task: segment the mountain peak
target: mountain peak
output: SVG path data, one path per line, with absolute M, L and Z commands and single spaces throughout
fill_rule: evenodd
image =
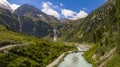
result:
M 38 9 L 32 5 L 26 4 L 23 5 L 19 8 L 23 8 L 30 9 L 31 8 L 39 10 L 40 9 Z
M 36 15 L 40 13 L 44 13 L 38 9 L 37 8 L 33 6 L 28 4 L 25 4 L 23 5 L 16 10 L 14 11 L 16 12 L 13 12 L 19 16 L 29 16 L 38 17 Z
M 25 4 L 23 5 L 21 6 L 31 6 L 33 5 Z
M 23 5 L 14 11 L 15 14 L 19 16 L 25 16 L 31 18 L 38 19 L 46 22 L 51 21 L 55 21 L 59 22 L 59 21 L 56 17 L 48 15 L 43 12 L 37 8 L 33 6 L 28 4 L 25 4 Z

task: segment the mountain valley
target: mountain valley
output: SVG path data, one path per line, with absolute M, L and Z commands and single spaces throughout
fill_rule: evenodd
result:
M 5 67 L 45 67 L 59 57 L 62 53 L 66 53 L 70 51 L 76 52 L 77 50 L 76 45 L 82 44 L 86 44 L 90 46 L 91 48 L 84 52 L 83 56 L 88 62 L 92 64 L 93 67 L 120 67 L 120 1 L 118 0 L 109 0 L 100 7 L 91 12 L 87 17 L 75 20 L 65 19 L 59 19 L 53 16 L 49 15 L 48 15 L 37 8 L 31 5 L 27 4 L 25 4 L 21 6 L 13 12 L 7 9 L 0 7 L 0 48 L 4 47 L 5 46 L 13 45 L 14 46 L 14 47 L 13 47 L 9 49 L 1 49 L 0 52 L 0 66 Z M 57 66 L 58 65 L 54 66 L 57 67 Z M 15 46 L 14 45 L 18 45 L 16 46 Z

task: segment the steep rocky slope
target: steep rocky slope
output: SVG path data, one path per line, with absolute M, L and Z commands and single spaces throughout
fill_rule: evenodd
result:
M 79 22 L 75 28 L 73 32 L 73 33 L 77 33 L 77 35 L 75 34 L 71 34 L 73 35 L 69 38 L 72 39 L 68 41 L 82 42 L 85 40 L 85 41 L 89 42 L 94 41 L 94 38 L 93 37 L 95 33 L 98 33 L 95 31 L 100 30 L 101 33 L 102 31 L 102 33 L 106 31 L 104 30 L 103 32 L 103 29 L 108 29 L 106 28 L 108 23 L 106 22 L 108 19 L 114 17 L 112 16 L 110 16 L 110 10 L 114 7 L 114 2 L 110 1 L 109 1 L 102 6 L 90 13 L 88 17 L 87 17 L 81 21 L 82 20 L 76 20 L 73 22 Z M 111 21 L 111 22 L 115 20 L 113 19 L 108 20 Z M 111 14 L 112 15 L 112 12 Z M 98 32 L 99 34 L 99 31 Z
M 50 36 L 50 38 L 53 34 L 53 28 L 55 27 L 60 23 L 58 19 L 52 16 L 46 14 L 41 11 L 33 6 L 26 4 L 20 7 L 13 13 L 12 13 L 8 10 L 1 8 L 0 9 L 0 24 L 1 24 L 8 27 L 13 30 L 19 32 L 24 33 L 26 34 L 35 36 L 39 38 L 42 38 L 46 36 Z
M 120 35 L 120 31 L 119 33 L 120 27 L 119 29 L 120 25 L 119 22 L 120 16 L 119 18 L 120 14 L 120 10 L 119 5 L 120 7 L 120 1 L 118 0 L 108 0 L 108 2 L 107 2 L 102 6 L 95 10 L 87 17 L 77 26 L 75 31 L 72 32 L 76 33 L 71 36 L 69 41 L 86 43 L 90 43 L 94 45 L 93 46 L 91 49 L 86 52 L 85 52 L 84 56 L 89 62 L 93 64 L 94 67 L 118 67 L 120 66 L 119 61 L 120 63 L 120 57 L 119 59 L 120 55 L 120 40 L 119 42 L 120 38 L 119 39 Z
M 48 23 L 54 26 L 54 23 L 59 23 L 60 22 L 56 17 L 48 15 L 44 13 L 40 10 L 33 6 L 28 4 L 25 4 L 19 7 L 19 8 L 14 11 L 14 15 L 15 14 L 19 16 L 23 16 L 31 18 L 35 20 L 40 20 L 44 22 Z
M 89 62 L 93 64 L 94 67 L 118 67 L 120 66 L 119 61 L 120 63 L 120 45 L 120 31 L 119 33 L 120 27 L 119 21 L 120 17 L 120 1 L 118 0 L 108 0 L 104 5 L 95 10 L 89 14 L 89 16 L 83 19 L 76 20 L 70 22 L 75 22 L 73 23 L 64 24 L 59 27 L 59 31 L 62 32 L 63 38 L 66 41 L 72 42 L 85 43 L 93 44 L 93 47 L 89 50 L 86 52 L 85 52 L 84 56 Z M 66 32 L 63 32 L 64 31 Z

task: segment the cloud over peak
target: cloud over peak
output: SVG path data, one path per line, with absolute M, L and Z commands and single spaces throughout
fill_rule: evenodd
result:
M 87 16 L 89 15 L 85 12 L 86 11 L 80 10 L 78 14 L 77 12 L 70 10 L 66 9 L 62 9 L 61 12 L 63 13 L 61 14 L 65 16 L 63 17 L 73 20 L 75 20 L 86 17 Z
M 71 17 L 75 15 L 77 13 L 71 10 L 66 9 L 62 9 L 61 11 L 62 15 L 64 15 L 65 18 Z
M 80 10 L 78 13 L 74 11 L 68 9 L 64 9 L 60 8 L 64 5 L 61 3 L 60 2 L 60 6 L 56 6 L 54 5 L 50 2 L 42 2 L 42 11 L 47 14 L 50 15 L 54 16 L 58 18 L 60 18 L 62 15 L 63 18 L 67 18 L 71 20 L 75 20 L 86 17 L 88 15 L 84 10 Z M 60 11 L 59 13 L 56 9 L 59 9 Z
M 16 4 L 11 4 L 12 11 L 14 11 L 19 7 L 21 6 Z
M 85 11 L 81 10 L 80 9 L 79 13 L 78 13 L 70 19 L 73 20 L 77 20 L 78 19 L 87 17 L 88 15 Z
M 11 4 L 6 0 L 0 0 L 0 7 L 5 8 L 3 9 L 7 9 L 13 12 L 15 10 L 20 6 L 16 4 Z
M 63 3 L 59 3 L 59 5 L 58 6 L 51 4 L 53 3 L 48 1 L 46 2 L 42 2 L 42 6 L 41 4 L 42 8 L 41 11 L 42 11 L 47 14 L 55 17 L 59 19 L 62 17 L 63 18 L 67 18 L 71 20 L 77 20 L 77 19 L 86 17 L 88 14 L 84 11 L 88 8 L 84 8 L 82 9 L 78 12 L 72 10 L 66 9 L 64 7 Z M 14 4 L 9 3 L 7 0 L 0 0 L 0 7 L 10 10 L 12 12 L 14 12 L 19 6 L 20 8 L 20 5 Z
M 60 18 L 60 14 L 53 8 L 56 8 L 58 6 L 54 6 L 51 2 L 42 2 L 42 11 L 47 14 L 50 15 L 54 16 L 58 18 Z

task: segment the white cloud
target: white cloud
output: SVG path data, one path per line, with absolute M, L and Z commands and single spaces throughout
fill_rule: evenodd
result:
M 61 12 L 63 13 L 61 14 L 65 16 L 63 17 L 73 20 L 75 20 L 86 17 L 88 15 L 85 11 L 81 10 L 80 11 L 78 14 L 77 12 L 70 10 L 66 9 L 62 9 Z
M 78 19 L 87 17 L 88 15 L 85 11 L 81 10 L 80 11 L 80 12 L 75 15 L 77 16 L 74 16 L 70 19 L 73 20 L 77 20 Z
M 14 11 L 19 7 L 21 6 L 16 4 L 11 4 L 12 10 Z
M 63 5 L 63 3 L 60 3 L 61 8 Z
M 87 8 L 83 8 L 83 9 L 79 11 L 79 13 L 76 12 L 68 9 L 62 9 L 61 8 L 52 4 L 51 2 L 42 2 L 42 11 L 47 14 L 50 15 L 57 17 L 59 19 L 60 18 L 60 14 L 57 12 L 59 8 L 59 11 L 61 9 L 61 10 L 61 14 L 66 18 L 73 20 L 77 20 L 77 19 L 86 17 L 88 14 L 84 11 L 88 9 Z M 7 9 L 13 12 L 14 11 L 19 7 L 20 7 L 20 5 L 14 4 L 9 3 L 7 0 L 0 0 L 0 7 Z M 62 8 L 63 4 L 61 2 L 60 5 Z
M 74 16 L 74 15 L 77 13 L 71 10 L 66 9 L 62 9 L 62 11 L 61 9 L 62 15 L 66 16 L 64 17 L 66 18 Z
M 47 14 L 50 15 L 54 16 L 58 18 L 60 18 L 60 17 L 59 13 L 55 10 L 53 9 L 58 7 L 56 6 L 55 6 L 50 2 L 42 2 L 42 11 Z
M 11 11 L 12 8 L 11 7 L 7 0 L 0 0 L 0 7 L 7 9 Z
M 58 18 L 60 18 L 61 14 L 62 15 L 66 18 L 73 20 L 77 20 L 77 19 L 86 17 L 88 15 L 84 10 L 88 8 L 83 8 L 83 10 L 80 10 L 78 13 L 74 11 L 68 9 L 64 9 L 60 8 L 64 5 L 61 3 L 60 4 L 61 7 L 56 6 L 54 5 L 50 2 L 42 2 L 42 11 L 47 14 L 50 15 L 54 16 Z M 59 14 L 56 9 L 60 9 L 61 11 L 61 13 Z
M 19 7 L 19 5 L 15 4 L 11 4 L 6 0 L 0 0 L 0 7 L 7 9 L 11 11 L 13 11 Z

